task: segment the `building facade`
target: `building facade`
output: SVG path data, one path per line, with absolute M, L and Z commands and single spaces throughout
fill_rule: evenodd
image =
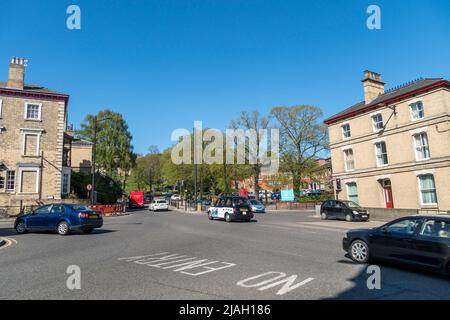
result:
M 70 179 L 71 175 L 70 162 L 70 142 L 72 137 L 66 133 L 68 95 L 56 92 L 40 86 L 25 84 L 25 59 L 13 58 L 9 66 L 9 76 L 7 82 L 0 82 L 0 206 L 11 206 L 34 205 L 44 200 L 53 199 L 61 199 L 62 195 L 70 193 Z
M 352 200 L 365 207 L 380 208 L 392 208 L 422 210 L 437 210 L 450 211 L 450 114 L 450 81 L 443 79 L 419 79 L 386 92 L 380 74 L 365 70 L 363 84 L 365 100 L 325 120 L 328 127 L 334 180 L 340 182 L 341 191 L 336 194 L 337 198 Z

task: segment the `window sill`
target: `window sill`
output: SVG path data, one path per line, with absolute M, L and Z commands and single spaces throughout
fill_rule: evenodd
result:
M 24 121 L 33 122 L 42 122 L 42 120 L 40 119 L 24 119 Z

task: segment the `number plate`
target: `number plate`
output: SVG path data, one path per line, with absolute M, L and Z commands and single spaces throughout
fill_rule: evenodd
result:
M 96 215 L 89 215 L 89 219 L 96 219 L 99 217 Z
M 245 209 L 240 209 L 241 212 L 247 212 L 248 210 L 244 208 Z

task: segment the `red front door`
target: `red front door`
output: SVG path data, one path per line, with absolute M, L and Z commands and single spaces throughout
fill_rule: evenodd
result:
M 393 208 L 394 206 L 392 196 L 392 188 L 390 186 L 386 186 L 382 189 L 384 189 L 384 193 L 386 205 L 386 208 Z

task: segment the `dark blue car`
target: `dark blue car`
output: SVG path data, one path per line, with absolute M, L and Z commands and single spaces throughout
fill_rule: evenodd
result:
M 84 205 L 72 204 L 51 204 L 42 206 L 27 214 L 17 217 L 14 224 L 17 233 L 22 234 L 31 231 L 55 231 L 62 235 L 66 235 L 73 231 L 81 231 L 85 233 L 91 233 L 93 229 L 102 227 L 103 223 L 103 220 L 101 216 Z

